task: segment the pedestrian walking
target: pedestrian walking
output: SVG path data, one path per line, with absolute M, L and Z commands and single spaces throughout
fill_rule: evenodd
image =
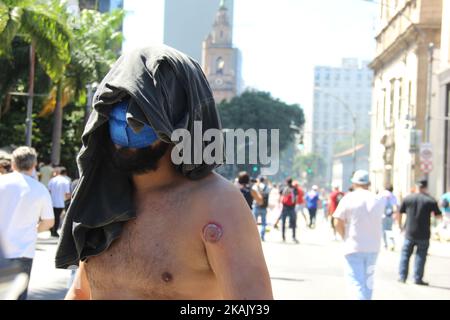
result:
M 310 228 L 314 228 L 315 226 L 316 219 L 316 215 L 320 199 L 318 189 L 319 189 L 317 185 L 313 185 L 312 190 L 309 191 L 306 195 L 305 199 L 310 218 L 308 227 Z
M 381 243 L 382 230 L 381 226 L 384 209 L 384 202 L 374 194 L 368 190 L 370 184 L 368 171 L 363 170 L 358 170 L 353 174 L 352 181 L 354 191 L 345 195 L 339 203 L 333 215 L 336 220 L 336 229 L 344 241 L 345 273 L 348 283 L 350 297 L 354 299 L 365 300 L 371 300 L 373 291 L 373 280 L 376 262 Z
M 305 222 L 306 223 L 307 223 L 307 219 L 304 210 L 306 209 L 305 202 L 305 194 L 299 182 L 297 181 L 293 181 L 293 185 L 297 190 L 296 206 L 295 209 L 297 213 L 297 218 L 298 216 L 299 211 L 300 212 Z
M 261 176 L 257 178 L 257 182 L 253 185 L 252 189 L 255 200 L 253 206 L 253 214 L 257 223 L 259 217 L 261 217 L 260 237 L 262 241 L 265 241 L 265 235 L 267 224 L 267 210 L 269 202 L 269 197 L 271 189 L 268 184 L 265 177 Z
M 337 240 L 336 236 L 335 219 L 333 216 L 334 212 L 335 212 L 338 205 L 344 196 L 345 194 L 340 190 L 340 186 L 338 184 L 334 184 L 333 189 L 329 196 L 328 216 L 329 218 L 331 227 L 333 231 L 334 240 Z
M 19 147 L 12 152 L 12 164 L 13 172 L 0 176 L 0 242 L 4 251 L 5 258 L 18 265 L 21 273 L 25 273 L 28 277 L 28 281 L 31 273 L 38 232 L 42 232 L 49 229 L 53 226 L 54 220 L 50 195 L 45 186 L 32 177 L 33 170 L 36 166 L 36 161 L 37 155 L 34 149 L 27 147 Z M 28 283 L 26 287 L 20 295 L 19 300 L 26 300 L 28 289 Z
M 398 211 L 398 203 L 397 199 L 393 193 L 393 187 L 394 186 L 390 185 L 385 188 L 385 190 L 380 194 L 383 199 L 385 203 L 385 208 L 382 222 L 383 234 L 383 238 L 384 248 L 393 251 L 395 250 L 395 240 L 392 229 L 395 215 Z
M 284 243 L 285 239 L 286 241 L 285 236 L 286 220 L 289 219 L 289 226 L 292 230 L 292 239 L 295 243 L 299 243 L 296 237 L 296 229 L 297 215 L 295 209 L 296 200 L 297 196 L 297 189 L 293 186 L 292 182 L 292 178 L 288 178 L 286 181 L 286 186 L 282 190 L 280 194 L 281 195 L 280 200 L 282 204 L 281 220 L 282 222 L 282 238 Z
M 66 206 L 66 201 L 71 198 L 70 184 L 70 180 L 67 176 L 66 168 L 60 167 L 55 170 L 56 176 L 51 179 L 48 184 L 48 188 L 50 192 L 52 200 L 54 213 L 55 223 L 51 230 L 51 237 L 59 237 L 58 230 L 59 228 L 61 215 Z
M 405 197 L 400 207 L 400 214 L 406 214 L 405 226 L 403 226 L 401 216 L 399 219 L 399 226 L 401 231 L 405 230 L 405 237 L 403 247 L 401 253 L 399 272 L 399 282 L 405 283 L 408 277 L 409 261 L 414 249 L 416 249 L 414 268 L 414 283 L 418 285 L 429 285 L 423 279 L 425 266 L 429 245 L 429 240 L 431 235 L 430 228 L 430 222 L 432 214 L 437 217 L 441 216 L 441 212 L 436 201 L 428 193 L 428 180 L 422 179 L 417 182 L 416 192 Z

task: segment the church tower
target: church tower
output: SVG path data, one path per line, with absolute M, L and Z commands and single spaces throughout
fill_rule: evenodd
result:
M 216 103 L 220 103 L 224 100 L 228 101 L 237 94 L 237 50 L 232 45 L 232 27 L 229 22 L 228 11 L 223 0 L 222 0 L 214 22 L 212 31 L 203 42 L 202 59 L 202 67 L 211 87 Z

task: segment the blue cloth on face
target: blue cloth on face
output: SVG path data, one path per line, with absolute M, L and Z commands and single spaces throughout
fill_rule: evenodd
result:
M 127 122 L 126 113 L 127 115 L 128 101 L 121 101 L 113 107 L 110 113 L 109 127 L 111 139 L 112 139 L 113 143 L 122 147 L 141 149 L 149 146 L 159 139 L 156 133 L 151 127 L 146 124 L 144 124 L 142 129 L 137 133 L 131 128 Z

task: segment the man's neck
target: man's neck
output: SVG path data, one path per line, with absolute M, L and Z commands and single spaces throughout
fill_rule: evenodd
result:
M 24 171 L 19 171 L 17 170 L 15 171 L 25 175 L 32 177 L 33 175 L 33 170 L 31 169 L 32 170 Z
M 162 158 L 158 162 L 156 171 L 151 171 L 143 174 L 137 175 L 133 175 L 133 182 L 136 190 L 138 194 L 152 189 L 157 189 L 163 187 L 168 186 L 179 180 L 182 176 L 176 171 L 174 166 L 171 160 L 171 149 L 169 149 Z

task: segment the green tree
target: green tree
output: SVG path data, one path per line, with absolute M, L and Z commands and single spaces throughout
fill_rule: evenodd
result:
M 304 155 L 300 154 L 297 154 L 293 162 L 293 169 L 296 174 L 295 177 L 306 178 L 307 182 L 322 185 L 324 184 L 325 166 L 323 159 L 319 154 L 312 153 Z
M 280 147 L 280 152 L 286 149 L 289 144 L 294 140 L 296 131 L 291 128 L 291 123 L 298 127 L 302 127 L 304 123 L 304 116 L 303 111 L 299 105 L 295 104 L 288 104 L 272 97 L 270 93 L 252 90 L 243 92 L 242 95 L 235 97 L 228 102 L 224 101 L 218 105 L 223 127 L 231 129 L 233 128 L 248 129 L 279 129 Z M 246 170 L 254 174 L 258 173 L 260 169 L 259 166 L 239 166 L 238 170 Z M 269 141 L 269 150 L 270 148 L 270 137 L 268 137 Z
M 73 36 L 71 46 L 71 61 L 68 65 L 65 73 L 61 79 L 53 89 L 51 96 L 44 108 L 42 114 L 47 114 L 53 111 L 54 119 L 54 128 L 52 134 L 52 163 L 60 163 L 61 145 L 61 140 L 63 120 L 63 108 L 70 103 L 76 101 L 80 105 L 86 105 L 86 86 L 91 83 L 100 81 L 106 74 L 116 59 L 122 43 L 122 33 L 118 31 L 123 21 L 124 14 L 122 10 L 117 10 L 111 13 L 102 13 L 92 10 L 82 10 L 79 21 L 76 22 L 76 27 L 73 32 Z

